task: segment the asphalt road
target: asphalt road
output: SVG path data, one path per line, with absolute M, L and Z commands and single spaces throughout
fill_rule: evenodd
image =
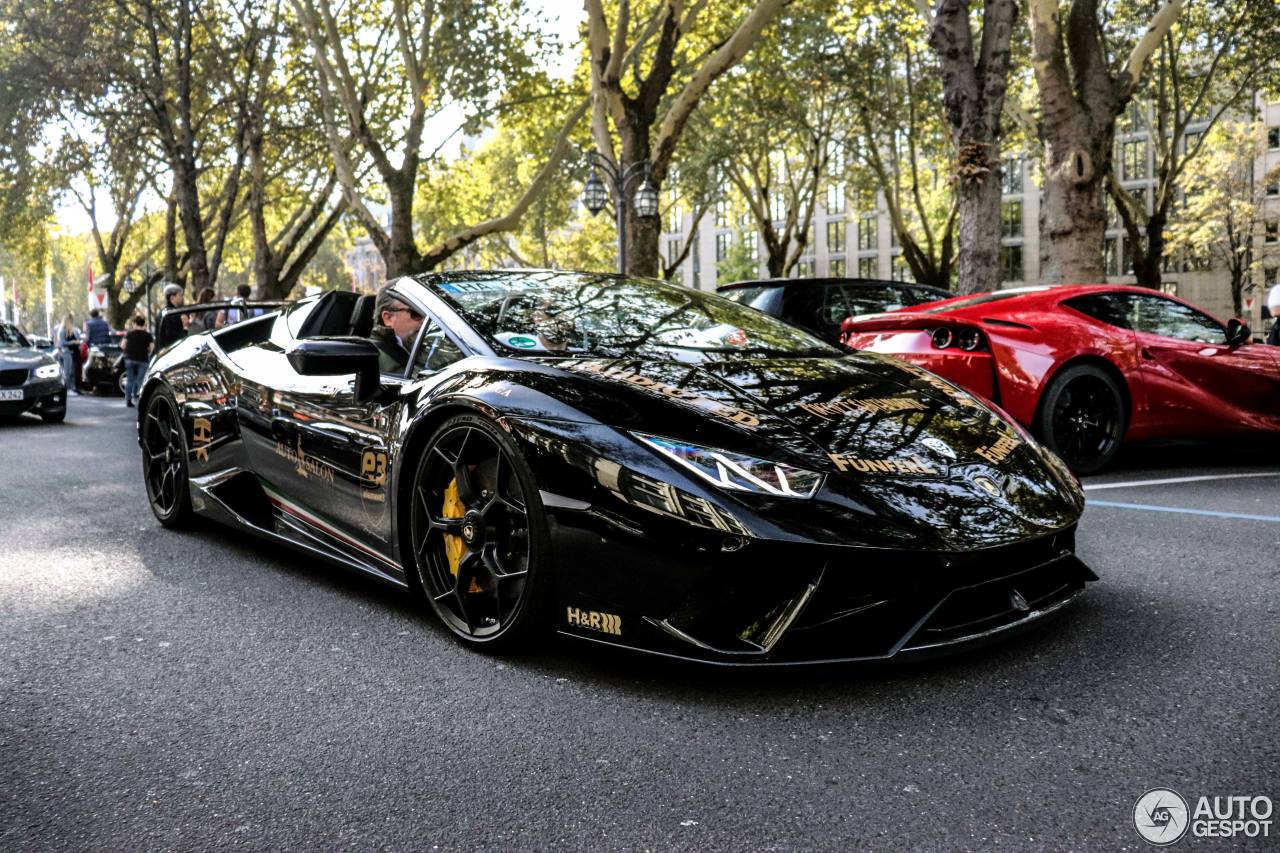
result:
M 889 671 L 720 672 L 670 666 L 561 641 L 525 658 L 498 660 L 465 651 L 403 595 L 366 579 L 219 528 L 177 534 L 160 528 L 146 507 L 131 417 L 119 399 L 74 398 L 66 425 L 0 425 L 0 850 L 415 849 L 669 850 L 1144 849 L 1131 820 L 1138 796 L 1163 785 L 1188 797 L 1263 794 L 1280 801 L 1280 456 L 1189 447 L 1134 453 L 1090 487 L 1180 476 L 1213 479 L 1092 490 L 1079 549 L 1103 580 L 1064 618 L 1011 643 L 951 660 Z M 1178 845 L 1199 849 L 1276 848 L 1276 826 L 1268 843 L 1186 838 Z

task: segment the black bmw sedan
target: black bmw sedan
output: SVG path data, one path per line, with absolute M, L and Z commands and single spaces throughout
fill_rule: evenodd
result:
M 13 417 L 25 413 L 37 414 L 46 422 L 60 422 L 66 418 L 66 395 L 61 367 L 52 355 L 38 349 L 12 324 L 0 322 L 0 418 Z

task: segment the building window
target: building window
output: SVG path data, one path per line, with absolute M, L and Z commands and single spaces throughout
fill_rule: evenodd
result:
M 1128 275 L 1133 273 L 1135 264 L 1135 260 L 1132 241 L 1128 239 L 1124 239 L 1121 244 L 1120 270 L 1121 274 Z
M 1000 255 L 1001 280 L 1005 282 L 1019 282 L 1024 279 L 1023 264 L 1023 248 L 1021 244 L 1001 246 Z
M 1268 148 L 1271 150 L 1280 150 L 1280 126 L 1268 127 L 1267 132 Z
M 682 250 L 682 239 L 678 237 L 667 238 L 666 245 L 666 263 L 668 270 L 674 265 Z
M 1267 184 L 1265 188 L 1265 194 L 1270 197 L 1280 196 L 1280 175 L 1275 175 Z
M 1263 272 L 1264 285 L 1268 287 L 1274 286 L 1280 283 L 1280 267 L 1269 266 L 1271 267 L 1264 267 Z
M 683 219 L 683 215 L 678 203 L 673 202 L 669 207 L 667 213 L 667 229 L 670 234 L 682 231 Z
M 846 263 L 844 258 L 834 258 L 829 261 L 829 276 L 834 277 L 844 277 L 846 272 Z
M 863 216 L 860 221 L 858 232 L 858 249 L 864 251 L 869 250 L 873 250 L 877 248 L 876 226 L 876 218 L 873 216 Z
M 1104 262 L 1105 270 L 1107 275 L 1117 275 L 1119 266 L 1118 245 L 1118 238 L 1114 237 L 1106 237 L 1104 245 Z
M 845 210 L 846 189 L 844 183 L 828 183 L 826 190 L 826 202 L 825 209 L 828 214 L 842 214 Z
M 725 260 L 728 255 L 732 242 L 732 233 L 730 232 L 716 234 L 716 261 L 721 262 Z
M 1019 238 L 1023 236 L 1023 203 L 1019 201 L 1010 201 L 1002 204 L 1002 236 L 1008 238 Z
M 845 224 L 843 220 L 832 220 L 827 222 L 826 241 L 826 246 L 828 253 L 839 253 L 845 251 Z
M 701 254 L 699 250 L 698 239 L 699 235 L 696 230 L 691 236 L 692 246 L 690 253 L 692 265 L 692 285 L 694 289 L 701 289 Z
M 1273 220 L 1265 223 L 1264 228 L 1264 243 L 1276 243 L 1280 238 L 1280 221 Z
M 813 275 L 813 265 L 812 261 L 805 260 L 801 260 L 794 267 L 792 273 L 792 278 L 811 278 Z
M 1018 194 L 1023 192 L 1023 162 L 1018 158 L 1005 158 L 1002 165 L 1002 191 L 1006 194 Z
M 900 254 L 894 254 L 891 259 L 891 276 L 894 281 L 914 282 L 914 277 L 910 267 Z
M 839 141 L 830 139 L 827 143 L 827 171 L 830 176 L 837 177 L 844 173 L 846 163 L 844 145 Z
M 753 233 L 749 233 L 744 238 L 746 245 L 748 258 L 753 261 L 759 262 L 759 240 L 757 235 Z
M 1138 180 L 1147 178 L 1147 143 L 1145 139 L 1127 141 L 1122 144 L 1122 151 L 1123 175 L 1125 180 Z
M 787 211 L 787 200 L 785 195 L 781 192 L 775 192 L 771 196 L 771 216 L 774 221 L 782 221 L 786 219 Z
M 726 228 L 730 226 L 731 206 L 729 200 L 723 198 L 715 203 L 715 224 L 717 228 Z
M 858 275 L 862 278 L 876 278 L 878 275 L 878 258 L 874 256 L 866 256 L 858 258 Z

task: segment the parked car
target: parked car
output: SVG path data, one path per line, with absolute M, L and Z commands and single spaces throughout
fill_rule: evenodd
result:
M 13 324 L 0 322 L 0 417 L 12 417 L 25 413 L 38 414 L 45 422 L 60 422 L 66 418 L 66 397 L 61 366 L 51 354 L 38 350 Z
M 1237 320 L 1223 322 L 1183 300 L 1142 288 L 1114 284 L 1023 288 L 959 297 L 918 308 L 845 320 L 843 343 L 858 349 L 895 355 L 925 368 L 993 402 L 1035 433 L 1078 472 L 1091 473 L 1107 466 L 1123 442 L 1151 438 L 1206 438 L 1280 433 L 1280 349 L 1252 343 L 1250 329 Z
M 843 319 L 851 316 L 883 312 L 945 299 L 951 296 L 950 292 L 936 287 L 895 281 L 854 278 L 819 278 L 815 279 L 774 279 L 736 282 L 716 288 L 719 295 L 797 325 L 832 343 L 839 343 Z
M 83 386 L 96 393 L 124 393 L 124 362 L 122 344 L 122 336 L 118 333 L 113 333 L 113 341 L 108 344 L 88 345 L 87 358 L 83 368 Z
M 844 351 L 791 325 L 721 298 L 663 282 L 557 271 L 459 271 L 398 278 L 388 291 L 420 325 L 406 334 L 407 353 L 372 331 L 375 297 L 337 290 L 300 300 L 287 310 L 187 337 L 159 354 L 148 372 L 139 405 L 139 438 L 147 497 L 160 524 L 176 528 L 194 514 L 285 544 L 408 589 L 462 642 L 475 648 L 518 650 L 543 631 L 675 657 L 735 665 L 914 658 L 982 644 L 1036 624 L 1080 596 L 1095 576 L 1073 551 L 1084 495 L 1066 467 L 993 409 L 908 363 Z
M 27 331 L 21 332 L 29 342 L 33 348 L 43 351 L 54 351 L 54 346 L 53 341 L 48 337 L 31 333 Z

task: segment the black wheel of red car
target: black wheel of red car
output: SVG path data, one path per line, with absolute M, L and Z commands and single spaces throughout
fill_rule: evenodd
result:
M 412 487 L 411 536 L 415 566 L 424 592 L 438 616 L 453 633 L 465 643 L 495 651 L 513 648 L 537 634 L 547 621 L 550 584 L 547 522 L 532 472 L 513 441 L 492 422 L 477 416 L 460 414 L 439 426 L 420 459 Z
M 185 440 L 176 402 L 167 389 L 160 389 L 151 396 L 147 404 L 141 427 L 144 479 L 151 509 L 161 524 L 167 527 L 180 527 L 190 519 L 191 513 L 188 474 L 188 459 Z
M 1082 474 L 1093 473 L 1105 467 L 1120 449 L 1126 426 L 1125 398 L 1114 378 L 1104 370 L 1091 364 L 1069 366 L 1053 379 L 1042 397 L 1037 427 L 1043 442 L 1067 463 L 1073 471 Z

